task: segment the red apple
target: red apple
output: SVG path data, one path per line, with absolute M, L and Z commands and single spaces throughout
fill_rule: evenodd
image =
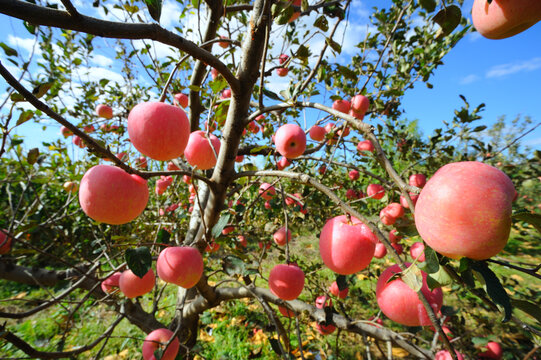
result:
M 423 174 L 412 174 L 409 178 L 409 185 L 414 186 L 421 188 L 426 184 L 426 176 Z
M 393 203 L 395 202 L 391 203 L 385 207 L 387 213 L 391 216 L 395 218 L 400 218 L 404 216 L 404 208 L 398 203 Z
M 416 292 L 409 287 L 402 279 L 398 278 L 388 282 L 393 275 L 402 272 L 398 265 L 393 265 L 385 270 L 379 277 L 376 287 L 376 296 L 378 304 L 383 313 L 392 320 L 398 323 L 408 326 L 419 326 L 430 325 L 430 320 L 427 313 L 418 297 Z M 423 284 L 421 290 L 436 313 L 440 310 L 443 300 L 443 296 L 441 288 L 437 288 L 432 291 L 429 290 L 426 281 L 427 274 L 422 272 Z M 410 266 L 409 262 L 405 265 Z
M 84 148 L 86 146 L 83 140 L 79 136 L 75 135 L 72 138 L 72 143 L 77 146 L 81 148 Z
M 384 244 L 380 242 L 378 242 L 375 246 L 374 257 L 379 259 L 383 258 L 387 254 L 387 250 Z
M 348 174 L 349 178 L 353 181 L 359 179 L 360 173 L 356 170 L 350 170 Z
M 111 119 L 113 116 L 113 111 L 111 107 L 107 105 L 104 104 L 100 104 L 96 106 L 95 111 L 96 115 L 99 117 L 101 117 L 107 119 Z
M 387 207 L 383 209 L 382 209 L 379 214 L 381 222 L 386 225 L 393 225 L 396 221 L 396 217 L 392 216 L 389 212 L 387 208 Z
M 178 93 L 174 95 L 174 99 L 176 103 L 177 103 L 183 108 L 187 108 L 189 104 L 189 98 L 186 94 L 180 93 Z
M 277 264 L 271 271 L 268 279 L 269 287 L 272 293 L 283 300 L 294 300 L 299 296 L 303 289 L 305 280 L 305 276 L 302 270 L 297 265 L 291 264 Z
M 319 174 L 323 175 L 324 174 L 326 173 L 327 169 L 328 168 L 324 165 L 320 166 L 318 170 Z
M 138 217 L 144 210 L 148 202 L 149 194 L 146 180 L 134 174 L 131 175 L 119 168 L 107 165 L 97 165 L 88 170 L 82 178 L 79 193 L 79 201 L 82 208 L 85 213 L 94 220 L 114 225 L 123 224 L 131 221 Z
M 355 217 L 351 217 L 350 220 L 344 215 L 329 219 L 324 226 L 320 235 L 319 248 L 322 259 L 326 266 L 338 274 L 347 275 L 355 273 L 367 267 L 373 256 L 377 239 L 367 226 Z
M 227 235 L 232 232 L 233 232 L 235 228 L 233 227 L 235 226 L 226 226 L 222 231 L 222 235 Z
M 385 194 L 385 190 L 383 186 L 378 184 L 369 184 L 367 188 L 367 196 L 372 198 L 378 200 L 383 198 Z
M 288 21 L 289 22 L 291 22 L 295 20 L 300 16 L 300 12 L 298 11 L 293 12 L 293 13 Z M 301 6 L 302 0 L 289 0 L 290 3 L 291 1 L 293 5 L 299 7 Z
M 232 94 L 231 89 L 228 88 L 223 90 L 221 95 L 221 99 L 226 99 L 230 98 Z
M 120 290 L 125 296 L 129 298 L 133 298 L 144 295 L 152 290 L 155 284 L 155 276 L 153 271 L 154 270 L 150 269 L 141 279 L 137 276 L 130 270 L 125 270 L 121 275 L 119 279 L 119 286 Z
M 264 207 L 267 209 L 271 209 L 272 207 L 272 206 L 269 201 L 267 201 L 264 203 Z
M 135 160 L 135 162 L 136 166 L 140 168 L 145 169 L 148 167 L 148 163 L 146 157 L 140 157 Z
M 365 96 L 361 94 L 356 94 L 351 100 L 351 108 L 360 114 L 364 115 L 368 110 L 370 104 L 369 99 Z
M 7 230 L 3 229 L 0 232 L 0 255 L 3 254 L 7 254 L 11 250 L 12 238 L 6 235 L 5 231 Z
M 184 288 L 192 288 L 200 279 L 204 270 L 203 258 L 197 249 L 187 246 L 181 247 L 168 247 L 161 251 L 158 258 L 156 267 L 158 275 L 163 281 L 170 283 L 175 284 Z
M 306 146 L 306 136 L 304 132 L 301 127 L 295 124 L 285 124 L 278 129 L 275 136 L 275 143 L 277 151 L 283 156 L 287 158 L 292 159 L 296 158 L 300 156 L 304 153 Z
M 404 208 L 409 209 L 409 205 L 407 201 L 405 196 L 401 195 L 400 198 L 400 203 Z M 411 193 L 409 193 L 411 199 L 414 206 L 415 206 L 419 197 L 419 194 Z
M 356 149 L 357 147 L 357 151 L 362 155 L 363 155 L 363 152 L 366 151 L 374 152 L 375 148 L 373 144 L 370 140 L 363 140 L 358 143 Z
M 287 167 L 291 165 L 291 163 L 286 157 L 282 157 L 277 163 L 277 166 L 278 170 L 282 170 Z
M 541 3 L 537 0 L 493 0 L 491 4 L 486 0 L 475 0 L 472 9 L 472 18 L 475 29 L 483 36 L 490 39 L 504 39 L 515 35 L 529 28 L 541 20 Z
M 332 299 L 330 298 L 325 295 L 321 295 L 316 298 L 315 303 L 316 308 L 320 309 L 324 309 L 326 307 L 332 307 Z
M 242 162 L 244 159 L 244 155 L 237 155 L 235 159 L 236 162 Z
M 144 155 L 156 160 L 165 161 L 173 159 L 182 155 L 187 145 L 190 134 L 190 128 L 189 121 L 184 111 L 178 107 L 160 102 L 145 102 L 137 105 L 131 110 L 128 116 L 128 132 L 130 140 L 134 147 Z
M 396 251 L 398 255 L 401 255 L 403 252 L 403 248 L 401 244 L 397 243 L 391 243 L 391 245 Z
M 278 306 L 279 312 L 284 316 L 290 318 L 295 316 L 295 313 L 287 308 L 286 308 L 282 306 Z
M 418 261 L 423 262 L 425 261 L 424 249 L 425 247 L 423 243 L 421 242 L 415 242 L 410 248 L 410 254 L 413 260 L 418 259 Z
M 157 360 L 154 354 L 156 350 L 161 349 L 165 349 L 165 345 L 167 344 L 174 334 L 171 330 L 163 328 L 155 330 L 148 334 L 143 343 L 142 351 L 143 359 L 146 360 Z M 162 355 L 160 359 L 163 360 L 174 360 L 178 353 L 180 345 L 178 338 L 175 338 L 169 345 Z
M 188 143 L 185 150 L 184 155 L 187 161 L 193 166 L 195 166 L 201 170 L 207 170 L 213 168 L 216 164 L 221 145 L 220 140 L 215 136 L 211 134 L 207 137 L 205 131 L 198 130 L 190 134 Z M 210 143 L 212 143 L 212 148 L 210 144 Z
M 487 359 L 493 359 L 497 360 L 502 359 L 503 353 L 503 351 L 500 344 L 496 342 L 491 342 L 490 342 L 486 345 L 487 351 L 484 352 L 479 354 L 480 357 Z
M 487 259 L 497 254 L 505 247 L 510 233 L 512 202 L 515 195 L 515 189 L 512 182 L 502 171 L 489 165 L 478 162 L 460 162 L 448 164 L 439 169 L 427 183 L 420 194 L 416 207 L 415 218 L 415 223 L 420 236 L 431 248 L 444 255 L 454 258 L 466 257 L 477 260 Z
M 391 243 L 397 243 L 404 237 L 401 235 L 396 235 L 398 231 L 395 229 L 394 229 L 390 231 L 389 235 L 389 239 Z
M 325 139 L 325 136 L 326 132 L 324 127 L 318 126 L 312 126 L 309 132 L 309 135 L 312 140 L 317 141 L 321 141 Z
M 167 171 L 176 171 L 181 169 L 172 162 L 168 162 L 167 167 Z
M 337 297 L 342 299 L 346 298 L 349 292 L 349 288 L 346 287 L 346 288 L 340 291 L 338 285 L 336 281 L 334 281 L 329 288 L 329 292 L 333 295 Z
M 333 109 L 347 114 L 349 112 L 351 105 L 349 101 L 345 100 L 335 100 L 332 106 Z
M 274 233 L 273 238 L 275 243 L 280 246 L 284 246 L 287 243 L 291 241 L 291 232 L 288 228 L 287 233 L 287 240 L 286 237 L 286 229 L 285 227 L 281 227 Z
M 452 360 L 451 354 L 450 354 L 448 350 L 443 350 L 436 353 L 434 360 Z M 458 360 L 464 360 L 464 356 L 455 350 L 456 355 Z
M 247 241 L 246 237 L 242 235 L 240 235 L 237 237 L 238 241 L 239 245 L 240 245 L 245 248 L 246 248 L 248 244 Z
M 93 133 L 95 131 L 95 127 L 92 125 L 86 125 L 88 126 L 84 126 L 83 129 L 86 133 Z
M 289 56 L 285 54 L 281 54 L 279 57 L 279 64 L 282 65 L 286 63 L 289 59 Z
M 73 135 L 73 132 L 66 127 L 64 126 L 62 126 L 60 130 L 62 135 L 63 135 L 65 139 L 66 138 Z
M 324 335 L 328 335 L 332 333 L 336 330 L 336 326 L 331 324 L 328 325 L 316 324 L 316 329 L 320 334 Z
M 357 199 L 357 194 L 356 190 L 352 189 L 348 189 L 346 192 L 346 197 L 348 200 L 352 200 Z
M 225 49 L 226 47 L 227 49 L 230 45 L 230 42 L 228 41 L 221 41 L 217 43 L 219 44 L 219 46 Z M 225 36 L 220 36 L 221 39 L 229 39 Z
M 102 281 L 101 286 L 102 291 L 106 293 L 111 293 L 117 289 L 119 288 L 119 281 L 120 277 L 122 274 L 122 272 L 116 272 L 104 280 Z
M 266 200 L 270 200 L 276 195 L 276 191 L 274 187 L 270 184 L 266 183 L 262 183 L 260 186 L 259 191 L 260 196 L 264 199 Z
M 288 75 L 288 68 L 282 67 L 276 69 L 276 74 L 280 77 L 284 77 Z
M 66 182 L 63 185 L 64 190 L 69 193 L 76 193 L 78 189 L 78 184 L 74 182 L 70 181 Z

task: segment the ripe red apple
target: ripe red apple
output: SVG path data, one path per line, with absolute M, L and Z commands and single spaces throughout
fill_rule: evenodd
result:
M 288 228 L 287 233 L 287 240 L 286 237 L 286 229 L 285 227 L 281 227 L 274 233 L 273 238 L 275 243 L 280 246 L 284 246 L 287 243 L 291 241 L 291 232 Z
M 63 184 L 63 186 L 64 190 L 69 193 L 76 193 L 78 189 L 78 184 L 74 182 L 70 181 L 68 181 Z
M 104 280 L 102 281 L 101 286 L 102 291 L 106 293 L 111 293 L 117 289 L 119 288 L 119 281 L 120 277 L 122 274 L 122 272 L 116 272 Z
M 276 69 L 276 74 L 281 77 L 284 77 L 288 75 L 288 68 L 284 67 L 281 67 Z
M 83 129 L 86 133 L 92 133 L 96 130 L 95 129 L 94 125 L 86 125 L 88 126 L 84 126 Z
M 427 183 L 420 194 L 416 207 L 415 222 L 418 231 L 423 240 L 436 251 L 444 255 L 454 258 L 466 257 L 477 260 L 487 259 L 497 254 L 505 247 L 510 233 L 512 201 L 515 195 L 515 189 L 510 179 L 500 170 L 484 163 L 476 162 L 460 162 L 448 164 L 439 169 Z
M 415 242 L 410 248 L 410 254 L 413 260 L 418 259 L 418 261 L 423 262 L 425 261 L 424 249 L 425 247 L 423 243 L 421 242 Z
M 326 307 L 332 307 L 332 299 L 330 298 L 325 295 L 321 295 L 316 298 L 315 303 L 316 308 L 320 309 L 324 309 Z
M 414 186 L 421 188 L 426 184 L 426 176 L 423 174 L 412 174 L 409 178 L 409 185 Z
M 304 273 L 297 265 L 291 264 L 277 264 L 271 271 L 268 279 L 269 287 L 272 293 L 283 300 L 293 300 L 297 298 L 303 290 L 305 279 Z
M 210 139 L 210 144 L 209 139 L 204 131 L 198 130 L 190 134 L 188 143 L 185 150 L 184 155 L 189 164 L 203 170 L 207 170 L 213 168 L 217 161 L 217 156 L 220 150 L 221 144 L 220 140 L 215 136 L 211 134 L 209 135 Z
M 316 329 L 320 334 L 324 335 L 328 335 L 332 333 L 336 330 L 336 326 L 331 324 L 328 325 L 316 324 Z
M 405 196 L 401 195 L 400 198 L 400 203 L 404 208 L 409 209 L 409 205 L 407 201 Z M 414 206 L 415 206 L 419 197 L 419 194 L 411 193 L 409 193 L 411 199 Z
M 217 252 L 220 248 L 220 244 L 215 242 L 213 239 L 212 242 L 209 244 L 207 246 L 205 250 L 205 251 L 209 253 L 213 253 Z
M 499 360 L 502 359 L 503 353 L 503 351 L 500 344 L 496 342 L 491 342 L 490 342 L 486 345 L 487 351 L 483 352 L 478 355 L 482 358 Z
M 348 174 L 349 178 L 353 181 L 359 179 L 360 173 L 356 170 L 350 170 Z
M 385 194 L 385 190 L 383 186 L 378 184 L 369 184 L 367 188 L 367 196 L 368 196 L 374 199 L 378 200 L 383 198 Z
M 344 215 L 329 219 L 324 226 L 320 235 L 319 248 L 322 259 L 326 266 L 338 274 L 347 275 L 355 273 L 367 267 L 373 256 L 377 239 L 367 226 L 355 217 L 351 217 L 350 220 Z
M 183 108 L 187 108 L 189 104 L 189 98 L 186 94 L 180 93 L 178 93 L 174 95 L 174 99 L 176 103 L 177 103 Z
M 309 132 L 309 135 L 312 140 L 317 141 L 321 141 L 325 139 L 325 136 L 326 132 L 324 127 L 318 126 L 312 126 Z
M 81 148 L 84 148 L 86 146 L 83 140 L 79 136 L 75 135 L 72 138 L 72 143 L 77 146 Z
M 221 99 L 226 99 L 230 98 L 232 94 L 231 89 L 228 88 L 223 90 L 221 95 Z
M 299 11 L 295 11 L 291 16 L 288 22 L 291 22 L 295 20 L 300 16 L 300 12 Z M 291 1 L 293 5 L 299 7 L 301 6 L 302 0 L 289 0 L 290 3 Z
M 113 111 L 111 107 L 107 105 L 104 104 L 100 104 L 96 106 L 95 111 L 96 115 L 99 117 L 101 117 L 107 119 L 111 119 L 113 116 Z
M 374 152 L 375 148 L 373 144 L 370 140 L 363 140 L 358 143 L 356 149 L 357 147 L 357 150 L 362 156 L 364 151 Z
M 275 143 L 277 151 L 283 156 L 287 158 L 292 159 L 296 158 L 302 155 L 306 148 L 306 136 L 304 132 L 301 127 L 295 124 L 285 124 L 278 129 L 275 136 Z
M 404 209 L 399 203 L 395 203 L 393 202 L 386 206 L 384 209 L 388 209 L 385 211 L 391 216 L 395 218 L 400 218 L 404 216 Z
M 324 174 L 326 173 L 327 169 L 328 168 L 324 165 L 320 166 L 318 170 L 319 174 L 323 175 Z
M 260 196 L 264 199 L 267 200 L 271 200 L 276 194 L 276 192 L 275 187 L 268 183 L 263 183 L 260 185 L 259 192 Z
M 182 155 L 187 145 L 190 134 L 190 128 L 189 121 L 184 111 L 178 107 L 160 102 L 145 102 L 137 105 L 131 110 L 128 116 L 128 132 L 130 140 L 134 147 L 144 155 L 156 160 L 165 161 L 173 159 Z
M 396 217 L 392 216 L 391 215 L 388 210 L 387 207 L 383 209 L 382 209 L 379 214 L 381 222 L 386 225 L 393 225 L 396 221 Z
M 379 277 L 376 287 L 376 296 L 378 304 L 383 313 L 392 320 L 398 323 L 408 326 L 419 326 L 430 325 L 430 320 L 427 313 L 418 297 L 416 292 L 409 287 L 402 279 L 398 278 L 388 282 L 393 275 L 402 272 L 398 265 L 393 265 L 385 270 Z M 432 291 L 429 290 L 426 281 L 427 274 L 422 272 L 423 284 L 421 290 L 436 313 L 440 310 L 443 300 L 443 296 L 441 288 L 437 288 Z M 406 265 L 411 266 L 408 262 Z
M 244 159 L 244 155 L 237 155 L 235 159 L 236 162 L 242 162 Z
M 404 237 L 401 235 L 396 235 L 398 231 L 395 229 L 394 229 L 390 231 L 389 235 L 389 239 L 391 243 L 397 243 Z
M 494 0 L 489 4 L 487 0 L 475 0 L 472 9 L 472 15 L 473 25 L 480 34 L 489 39 L 504 39 L 515 35 L 529 28 L 541 20 L 541 3 L 537 0 Z
M 333 295 L 337 297 L 342 299 L 346 298 L 349 292 L 349 288 L 346 287 L 346 288 L 340 291 L 338 285 L 336 281 L 334 281 L 329 288 L 329 292 Z
M 352 189 L 348 189 L 346 192 L 346 197 L 348 200 L 352 200 L 357 199 L 357 194 L 356 190 Z
M 63 135 L 65 139 L 66 138 L 73 135 L 73 132 L 66 127 L 64 126 L 62 126 L 60 130 L 62 135 Z
M 144 210 L 148 202 L 149 194 L 146 180 L 134 174 L 131 175 L 119 168 L 107 165 L 97 165 L 88 170 L 82 178 L 79 193 L 79 201 L 82 208 L 85 213 L 94 220 L 114 225 L 123 224 L 131 221 L 138 217 Z
M 140 168 L 145 169 L 148 167 L 148 162 L 146 158 L 147 157 L 140 157 L 135 160 L 135 162 L 136 166 Z
M 161 251 L 158 258 L 156 267 L 158 275 L 163 281 L 170 283 L 175 284 L 184 288 L 192 288 L 200 279 L 204 270 L 203 258 L 197 249 L 187 246 L 181 247 L 168 247 Z
M 230 42 L 228 41 L 221 41 L 217 43 L 219 44 L 219 46 L 225 49 L 226 47 L 227 49 L 230 45 Z M 229 39 L 225 36 L 220 36 L 221 39 Z
M 278 306 L 279 312 L 284 316 L 290 318 L 295 316 L 295 313 L 287 308 L 286 308 L 282 306 Z
M 246 237 L 242 235 L 240 235 L 237 237 L 238 241 L 239 245 L 240 245 L 245 248 L 246 248 L 248 244 L 247 241 Z
M 434 360 L 452 360 L 451 354 L 450 354 L 448 350 L 443 350 L 436 353 Z M 458 360 L 464 360 L 464 356 L 455 350 L 456 355 Z
M 374 257 L 379 259 L 383 258 L 387 254 L 387 250 L 384 244 L 380 242 L 378 242 L 375 246 Z
M 143 343 L 142 351 L 143 359 L 146 360 L 157 360 L 154 354 L 156 350 L 161 349 L 165 349 L 165 345 L 167 344 L 174 334 L 171 330 L 163 328 L 155 330 L 148 334 Z M 174 360 L 177 356 L 180 345 L 178 338 L 175 338 L 169 345 L 162 355 L 160 359 L 163 360 Z
M 365 96 L 361 94 L 356 94 L 351 100 L 351 108 L 363 116 L 368 110 L 370 104 L 369 99 Z
M 7 230 L 3 229 L 0 232 L 0 255 L 9 253 L 10 249 L 11 251 L 12 238 L 6 235 L 5 231 Z
M 397 243 L 391 243 L 391 245 L 396 251 L 398 255 L 401 255 L 403 252 L 403 246 L 401 244 Z
M 172 162 L 168 162 L 167 167 L 167 171 L 176 171 L 181 169 Z
M 232 232 L 233 232 L 235 228 L 233 227 L 235 226 L 226 226 L 222 231 L 222 235 L 227 235 Z
M 277 163 L 277 166 L 278 170 L 282 170 L 290 165 L 291 165 L 291 163 L 286 157 L 282 157 Z
M 347 114 L 349 112 L 351 105 L 349 101 L 345 100 L 335 100 L 333 103 L 332 107 L 333 109 Z
M 144 295 L 152 290 L 155 284 L 155 276 L 153 270 L 149 268 L 149 270 L 141 279 L 137 276 L 130 270 L 125 270 L 122 274 L 119 279 L 119 286 L 120 290 L 125 296 L 129 298 L 133 298 Z
M 264 207 L 267 209 L 271 209 L 272 207 L 272 206 L 269 201 L 267 201 L 264 203 Z

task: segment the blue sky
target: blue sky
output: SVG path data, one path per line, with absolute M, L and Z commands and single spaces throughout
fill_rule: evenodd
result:
M 431 90 L 421 83 L 417 83 L 414 89 L 408 91 L 402 102 L 402 107 L 405 111 L 404 116 L 410 119 L 417 119 L 424 134 L 428 135 L 445 120 L 450 120 L 453 116 L 453 111 L 462 105 L 459 94 L 464 95 L 473 107 L 482 102 L 486 104 L 482 122 L 488 125 L 504 114 L 511 119 L 518 115 L 531 117 L 537 123 L 541 121 L 541 23 L 528 30 L 511 38 L 502 40 L 488 40 L 476 33 L 470 34 L 457 45 L 444 59 L 444 64 L 436 70 L 430 82 L 435 86 Z M 27 137 L 27 146 L 37 146 L 42 141 L 59 137 L 58 127 L 43 132 L 40 125 L 29 122 L 17 129 L 18 133 Z M 13 36 L 29 38 L 29 34 L 21 28 L 19 22 L 0 15 L 0 41 L 25 47 L 21 39 L 14 39 Z M 366 26 L 362 21 L 373 4 L 378 4 L 381 0 L 360 1 L 360 5 L 355 10 L 349 28 L 353 33 Z M 541 148 L 541 127 L 525 137 L 523 143 L 537 149 Z M 170 26 L 174 23 L 176 14 L 173 7 L 168 11 L 163 12 L 162 23 Z M 110 58 L 102 56 L 93 59 L 93 66 L 110 66 Z M 473 0 L 467 0 L 463 8 L 465 13 L 469 13 Z M 4 96 L 5 84 L 2 79 L 0 83 L 0 101 Z M 165 0 L 165 4 L 172 6 L 176 4 L 170 0 Z M 164 54 L 168 49 L 160 49 Z M 110 76 L 114 77 L 115 73 L 111 71 Z M 79 0 L 75 4 L 83 4 Z

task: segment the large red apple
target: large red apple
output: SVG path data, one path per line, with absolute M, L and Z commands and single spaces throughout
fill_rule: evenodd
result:
M 326 266 L 336 273 L 346 275 L 355 273 L 367 267 L 372 259 L 374 254 L 375 246 L 377 240 L 375 236 L 366 225 L 356 218 L 342 215 L 333 218 L 327 221 L 321 232 L 319 246 L 321 257 Z
M 392 320 L 398 323 L 408 326 L 419 326 L 430 325 L 431 323 L 427 313 L 416 292 L 409 287 L 402 279 L 398 278 L 388 282 L 393 275 L 401 272 L 399 265 L 393 265 L 385 270 L 379 277 L 376 287 L 376 296 L 378 304 L 383 313 Z M 430 291 L 426 282 L 426 273 L 422 272 L 423 284 L 421 290 L 436 313 L 440 310 L 443 300 L 443 296 L 441 288 Z
M 306 148 L 306 135 L 300 126 L 293 124 L 285 124 L 278 129 L 275 136 L 275 143 L 277 151 L 283 156 L 290 159 L 296 158 L 302 155 Z
M 303 290 L 305 279 L 304 273 L 297 265 L 291 264 L 277 264 L 271 271 L 268 279 L 269 287 L 272 293 L 283 300 L 293 300 L 297 298 Z
M 385 194 L 385 190 L 383 186 L 378 184 L 369 184 L 367 188 L 367 196 L 371 197 L 371 198 L 379 200 L 383 198 Z
M 184 154 L 186 159 L 192 166 L 196 166 L 201 170 L 207 170 L 213 168 L 216 164 L 221 145 L 220 141 L 215 135 L 209 134 L 210 140 L 209 144 L 209 139 L 204 131 L 199 130 L 190 134 L 188 143 Z M 210 144 L 212 143 L 212 148 Z
M 148 202 L 149 194 L 146 180 L 134 174 L 131 175 L 119 168 L 107 165 L 97 165 L 88 170 L 82 178 L 79 193 L 79 202 L 84 212 L 92 219 L 105 223 L 114 225 L 123 224 L 131 221 L 138 217 L 144 210 Z
M 537 0 L 494 0 L 490 3 L 486 0 L 475 0 L 472 9 L 472 15 L 473 25 L 480 34 L 489 39 L 501 39 L 513 36 L 529 28 L 541 20 L 541 1 Z
M 141 279 L 130 270 L 125 270 L 122 274 L 119 279 L 119 286 L 120 290 L 125 296 L 129 298 L 133 298 L 144 295 L 152 290 L 155 284 L 155 275 L 152 269 L 150 269 Z
M 460 162 L 448 164 L 439 169 L 423 188 L 416 205 L 415 222 L 418 231 L 423 240 L 436 251 L 444 255 L 454 258 L 466 257 L 477 260 L 487 259 L 499 253 L 506 245 L 509 235 L 511 224 L 511 213 L 512 201 L 516 192 L 512 182 L 503 172 L 489 165 L 478 162 Z
M 204 266 L 202 257 L 198 250 L 192 247 L 185 246 L 183 247 L 168 247 L 161 251 L 158 258 L 156 267 L 158 275 L 163 281 L 175 284 L 184 288 L 191 288 L 199 281 L 202 275 Z
M 182 155 L 187 145 L 190 134 L 190 128 L 189 121 L 184 111 L 178 107 L 160 102 L 145 102 L 137 105 L 131 110 L 128 116 L 128 132 L 130 140 L 134 147 L 143 154 L 155 160 L 165 161 L 173 159 Z
M 163 328 L 155 330 L 148 334 L 143 343 L 142 351 L 143 359 L 146 360 L 157 360 L 154 354 L 156 350 L 161 349 L 165 349 L 165 345 L 167 344 L 174 334 L 171 330 Z M 180 345 L 178 338 L 175 338 L 169 345 L 162 355 L 160 359 L 163 360 L 173 360 L 176 358 Z

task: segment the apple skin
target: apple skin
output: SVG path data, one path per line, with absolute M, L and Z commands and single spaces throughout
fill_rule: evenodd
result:
M 378 259 L 384 258 L 387 253 L 387 250 L 384 244 L 380 242 L 378 242 L 375 246 L 375 248 L 374 257 Z
M 338 285 L 336 281 L 334 281 L 329 288 L 329 292 L 333 295 L 341 299 L 342 299 L 346 298 L 349 292 L 349 288 L 346 288 L 341 291 L 339 289 Z
M 448 350 L 442 350 L 435 354 L 435 356 L 434 360 L 452 360 L 451 354 L 450 354 Z M 458 360 L 464 360 L 464 356 L 455 350 L 456 355 Z
M 276 69 L 276 73 L 279 77 L 283 77 L 287 76 L 289 71 L 288 68 L 282 67 Z
M 198 250 L 192 247 L 185 246 L 181 247 L 168 247 L 161 251 L 158 258 L 156 267 L 158 275 L 163 281 L 177 285 L 187 289 L 193 287 L 200 279 L 203 273 L 204 266 L 203 259 Z
M 383 198 L 385 194 L 385 190 L 383 186 L 378 184 L 369 184 L 367 188 L 367 196 L 377 200 L 379 200 Z
M 532 26 L 541 20 L 541 2 L 537 0 L 493 0 L 491 4 L 484 0 L 475 0 L 472 9 L 472 15 L 473 25 L 480 34 L 489 39 L 502 39 L 511 37 L 524 31 Z
M 403 248 L 401 244 L 397 243 L 392 243 L 391 245 L 396 251 L 398 255 L 401 255 L 403 252 Z
M 131 175 L 119 168 L 107 165 L 97 165 L 88 170 L 83 177 L 81 181 L 79 193 L 79 201 L 84 213 L 94 220 L 113 225 L 125 224 L 137 218 L 143 211 L 148 203 L 149 193 L 146 180 L 134 174 Z
M 325 136 L 326 132 L 324 127 L 318 126 L 312 126 L 309 132 L 309 135 L 312 140 L 317 141 L 321 141 L 325 139 Z
M 424 251 L 425 247 L 423 243 L 421 242 L 415 242 L 410 248 L 410 254 L 413 260 L 418 259 L 419 262 L 424 262 L 425 260 L 425 256 Z
M 86 145 L 85 144 L 81 137 L 74 135 L 72 138 L 72 143 L 80 148 L 85 148 Z
M 333 109 L 348 114 L 351 107 L 351 105 L 349 101 L 345 100 L 335 100 L 332 106 Z
M 147 161 L 146 157 L 140 157 L 135 160 L 135 162 L 136 166 L 143 169 L 147 169 L 148 165 L 148 161 Z
M 4 231 L 0 231 L 0 255 L 9 253 L 10 249 L 11 251 L 12 238 L 7 236 L 7 235 L 3 232 L 7 230 L 3 229 L 2 230 Z
M 230 45 L 230 42 L 228 41 L 221 41 L 217 43 L 219 44 L 219 46 L 225 49 L 226 47 L 227 49 Z M 220 36 L 221 39 L 229 39 L 225 36 Z
M 189 104 L 189 98 L 186 94 L 180 93 L 178 93 L 174 95 L 174 100 L 183 108 L 187 108 Z
M 104 104 L 100 104 L 96 106 L 95 111 L 96 115 L 99 117 L 101 117 L 107 119 L 111 119 L 113 116 L 113 111 L 111 107 L 107 105 Z
M 285 124 L 278 129 L 275 136 L 275 143 L 277 151 L 283 156 L 287 158 L 292 159 L 296 158 L 302 155 L 306 148 L 306 135 L 300 126 L 293 124 Z
M 328 325 L 316 324 L 316 330 L 322 335 L 328 335 L 332 333 L 336 330 L 336 326 L 331 324 Z
M 135 106 L 130 112 L 128 116 L 128 123 L 127 127 L 130 140 L 136 149 L 144 155 L 156 160 L 167 161 L 178 157 L 182 155 L 187 145 L 190 134 L 190 128 L 189 121 L 184 110 L 176 106 L 159 102 L 144 102 Z
M 378 304 L 383 313 L 392 320 L 403 325 L 410 326 L 419 326 L 430 325 L 431 323 L 427 313 L 418 297 L 416 292 L 409 287 L 400 278 L 387 282 L 395 273 L 400 273 L 402 269 L 397 265 L 393 265 L 380 274 L 376 287 L 376 296 Z M 436 313 L 441 309 L 443 298 L 441 287 L 430 291 L 426 282 L 426 273 L 421 271 L 423 280 L 423 284 L 421 290 Z M 406 266 L 411 266 L 407 262 Z
M 401 195 L 400 198 L 400 203 L 404 208 L 409 209 L 409 205 L 407 201 L 405 196 Z M 411 193 L 409 193 L 411 199 L 414 206 L 415 206 L 419 197 L 419 194 Z
M 271 271 L 268 278 L 269 287 L 272 293 L 283 300 L 293 300 L 298 297 L 304 288 L 305 278 L 304 272 L 296 265 L 292 264 L 277 264 Z
M 133 298 L 144 295 L 149 292 L 154 288 L 155 282 L 155 275 L 153 270 L 149 268 L 149 271 L 141 278 L 135 275 L 131 270 L 127 270 L 123 271 L 119 279 L 119 286 L 120 290 L 125 296 L 129 298 Z
M 296 11 L 291 15 L 291 16 L 288 22 L 291 22 L 295 20 L 300 16 L 300 12 Z M 300 7 L 302 2 L 302 0 L 288 0 L 295 6 Z
M 143 360 L 156 360 L 154 353 L 157 349 L 165 346 L 170 340 L 174 333 L 168 329 L 162 328 L 153 331 L 147 335 L 143 343 L 142 350 Z M 175 360 L 179 350 L 180 344 L 178 338 L 175 338 L 169 345 L 163 354 L 160 360 Z
M 210 134 L 210 141 L 214 150 L 213 151 L 205 132 L 201 130 L 198 130 L 190 134 L 188 143 L 184 152 L 184 156 L 190 165 L 195 166 L 201 170 L 207 170 L 212 168 L 216 165 L 217 159 L 217 155 L 219 155 L 221 144 L 220 140 L 214 135 Z
M 412 174 L 409 178 L 409 185 L 421 188 L 425 185 L 427 180 L 425 175 L 423 174 Z
M 369 99 L 365 96 L 361 94 L 356 94 L 351 100 L 351 108 L 356 112 L 363 115 L 364 116 L 367 111 L 368 111 L 370 104 L 370 103 Z
M 350 180 L 354 181 L 358 179 L 359 179 L 360 175 L 360 173 L 356 170 L 352 170 L 350 171 L 349 171 L 348 175 L 350 179 Z
M 60 130 L 61 134 L 66 138 L 73 135 L 73 132 L 66 127 L 64 126 L 62 126 Z
M 503 351 L 500 344 L 496 342 L 490 342 L 486 345 L 487 349 L 488 350 L 478 355 L 482 358 L 489 359 L 493 359 L 497 360 L 502 359 L 503 353 Z
M 326 266 L 336 273 L 343 275 L 347 275 L 355 273 L 367 267 L 370 263 L 373 257 L 377 239 L 367 226 L 355 217 L 351 217 L 351 224 L 345 215 L 330 218 L 324 226 L 320 235 L 319 248 L 322 259 Z
M 64 190 L 69 193 L 76 193 L 78 190 L 78 184 L 74 182 L 70 181 L 68 181 L 63 184 L 63 186 Z
M 467 257 L 476 260 L 482 260 L 487 259 L 497 254 L 505 247 L 510 233 L 512 201 L 515 195 L 515 188 L 507 175 L 498 169 L 486 164 L 478 162 L 459 162 L 446 165 L 439 169 L 423 188 L 416 205 L 415 222 L 418 231 L 422 239 L 433 249 L 439 253 L 452 258 Z
M 357 151 L 362 155 L 363 155 L 363 151 L 375 152 L 375 148 L 373 144 L 370 140 L 363 140 L 358 143 L 356 149 L 357 147 Z
M 279 312 L 284 316 L 290 318 L 295 316 L 295 313 L 287 308 L 282 306 L 278 306 Z
M 101 288 L 104 293 L 111 293 L 115 291 L 115 290 L 119 288 L 119 281 L 120 277 L 122 274 L 122 272 L 115 272 L 110 276 L 104 280 L 103 280 L 101 284 Z
M 276 194 L 276 192 L 275 187 L 268 183 L 263 183 L 260 185 L 259 192 L 260 196 L 265 200 L 271 200 Z
M 282 170 L 287 167 L 291 165 L 291 163 L 286 157 L 282 157 L 277 163 L 277 166 L 278 170 Z
M 390 231 L 389 235 L 389 239 L 391 243 L 397 243 L 404 237 L 401 235 L 396 235 L 398 231 L 395 229 L 394 229 Z
M 285 227 L 281 227 L 274 233 L 273 238 L 275 243 L 280 246 L 284 246 L 287 243 L 291 241 L 291 232 L 288 228 L 287 233 L 287 240 L 286 237 L 286 229 Z

